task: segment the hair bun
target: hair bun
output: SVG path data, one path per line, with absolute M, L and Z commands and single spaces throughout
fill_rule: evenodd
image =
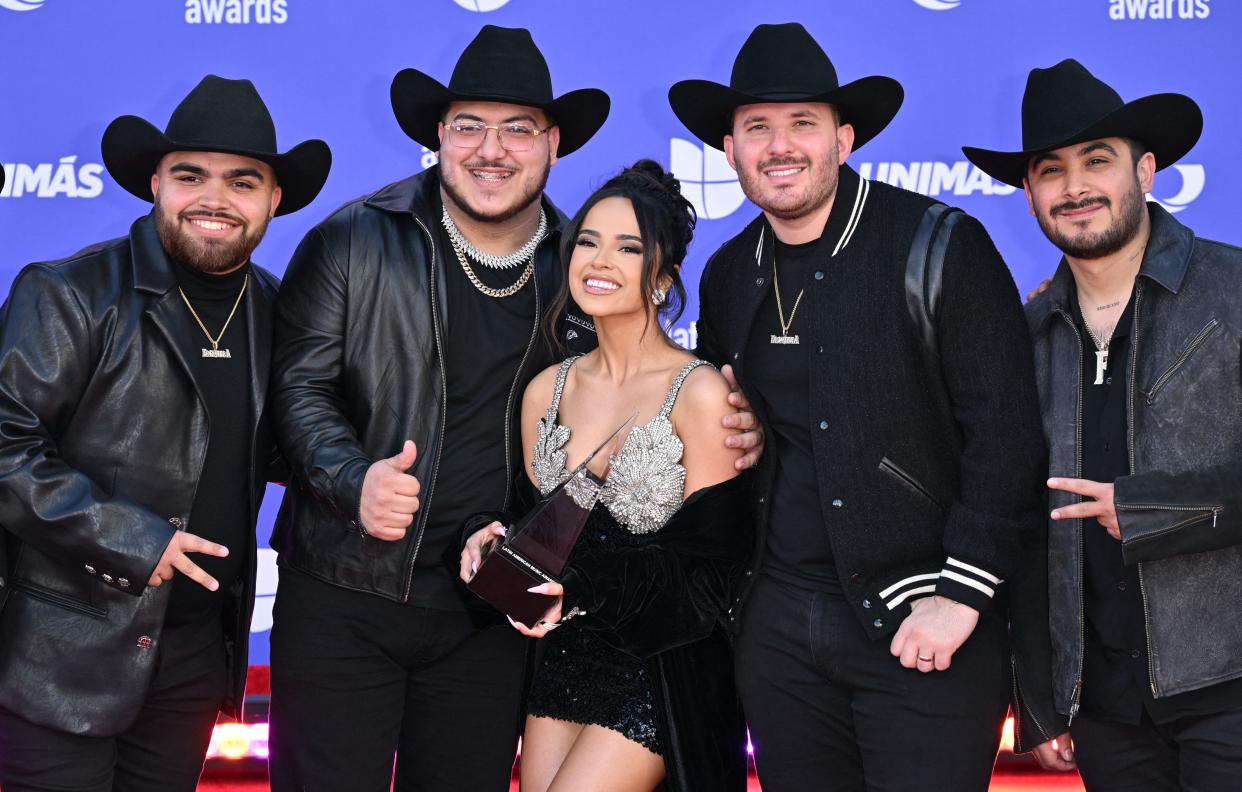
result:
M 645 158 L 638 161 L 632 166 L 626 170 L 631 173 L 636 173 L 644 175 L 660 186 L 663 190 L 681 199 L 680 182 L 673 174 L 665 170 L 662 165 L 654 160 Z

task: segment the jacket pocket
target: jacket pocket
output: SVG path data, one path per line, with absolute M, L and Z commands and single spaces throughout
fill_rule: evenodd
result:
M 885 456 L 879 464 L 879 469 L 892 477 L 905 488 L 912 493 L 939 509 L 944 509 L 943 504 L 925 487 L 916 479 Z
M 1183 366 L 1195 351 L 1201 347 L 1220 325 L 1219 321 L 1213 317 L 1196 335 L 1190 342 L 1185 349 L 1154 381 L 1143 393 L 1148 403 L 1152 403 L 1158 394 L 1179 369 Z
M 19 581 L 14 584 L 14 589 L 38 600 L 87 616 L 98 619 L 105 619 L 108 611 L 60 592 L 26 581 Z

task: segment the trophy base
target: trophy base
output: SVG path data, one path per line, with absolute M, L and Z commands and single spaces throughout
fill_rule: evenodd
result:
M 529 592 L 527 589 L 545 582 L 556 582 L 553 577 L 505 544 L 501 544 L 485 556 L 476 573 L 467 585 L 469 589 L 517 622 L 529 627 L 534 627 L 555 603 L 557 597 Z

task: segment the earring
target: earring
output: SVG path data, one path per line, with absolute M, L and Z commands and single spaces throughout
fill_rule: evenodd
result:
M 652 291 L 651 298 L 655 305 L 662 305 L 665 301 L 667 296 L 665 290 L 657 288 Z

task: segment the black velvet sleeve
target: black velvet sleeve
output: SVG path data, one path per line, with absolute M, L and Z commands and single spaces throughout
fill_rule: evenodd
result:
M 564 613 L 576 606 L 584 611 L 582 627 L 599 630 L 609 645 L 642 659 L 707 637 L 728 611 L 731 592 L 744 566 L 752 535 L 749 477 L 744 475 L 695 492 L 661 530 L 651 535 L 650 543 L 621 552 L 596 552 L 577 555 L 563 573 Z

